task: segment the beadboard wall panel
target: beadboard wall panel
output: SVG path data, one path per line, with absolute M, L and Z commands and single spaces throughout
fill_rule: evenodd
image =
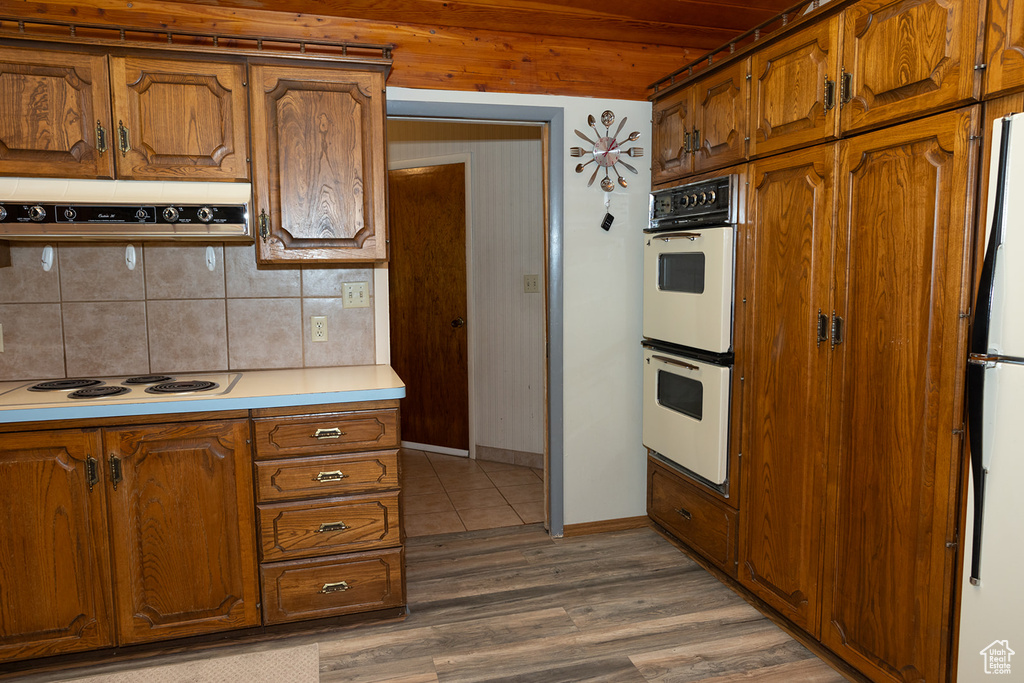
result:
M 470 209 L 467 235 L 470 253 L 469 276 L 470 317 L 468 321 L 472 356 L 472 435 L 476 445 L 540 454 L 544 449 L 544 414 L 545 234 L 543 208 L 541 127 L 534 126 L 392 119 L 388 121 L 388 162 L 407 166 L 406 160 L 442 159 L 453 155 L 470 154 Z M 540 293 L 524 293 L 524 275 L 539 275 Z

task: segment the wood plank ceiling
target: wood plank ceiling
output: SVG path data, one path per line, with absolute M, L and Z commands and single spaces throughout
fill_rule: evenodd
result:
M 426 0 L 183 0 L 188 3 L 244 9 L 259 9 L 298 14 L 312 14 L 334 17 L 512 33 L 568 37 L 710 50 L 725 43 L 738 34 L 773 17 L 794 4 L 794 0 L 734 0 L 723 2 L 704 0 L 621 0 L 617 3 L 606 0 L 470 0 L 466 1 Z
M 642 100 L 652 94 L 647 85 L 792 6 L 796 0 L 618 0 L 360 0 L 51 0 L 0 0 L 0 16 L 75 24 L 295 39 L 361 42 L 394 45 L 394 61 L 388 87 L 399 87 L 576 96 Z

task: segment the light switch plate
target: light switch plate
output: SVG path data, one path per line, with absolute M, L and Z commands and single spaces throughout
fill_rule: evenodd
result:
M 539 293 L 539 274 L 524 275 L 524 293 Z
M 348 308 L 352 308 L 369 307 L 368 286 L 368 282 L 347 282 L 342 284 L 342 291 L 343 307 Z

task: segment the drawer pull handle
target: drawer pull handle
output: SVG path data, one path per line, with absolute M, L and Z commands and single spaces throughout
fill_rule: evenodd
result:
M 687 520 L 692 520 L 692 514 L 688 511 L 682 508 L 676 510 L 677 514 L 678 514 Z
M 324 594 L 349 590 L 351 587 L 344 581 L 333 583 L 325 583 L 319 592 L 319 593 Z
M 321 428 L 315 431 L 312 435 L 313 438 L 320 439 L 336 439 L 346 434 L 338 428 L 323 429 Z
M 345 478 L 346 475 L 340 470 L 329 472 L 319 472 L 312 480 L 319 482 L 330 482 L 339 481 Z
M 338 522 L 326 523 L 322 523 L 319 528 L 313 533 L 320 533 L 346 530 L 350 528 L 343 522 L 339 521 Z

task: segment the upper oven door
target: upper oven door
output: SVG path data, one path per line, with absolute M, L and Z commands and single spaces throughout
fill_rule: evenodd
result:
M 723 484 L 727 479 L 729 411 L 731 367 L 704 362 L 655 349 L 645 348 L 643 387 L 643 445 L 717 486 Z
M 649 338 L 715 353 L 726 353 L 732 351 L 733 283 L 734 261 L 734 227 L 723 227 L 686 229 L 666 232 L 644 233 L 643 336 Z

